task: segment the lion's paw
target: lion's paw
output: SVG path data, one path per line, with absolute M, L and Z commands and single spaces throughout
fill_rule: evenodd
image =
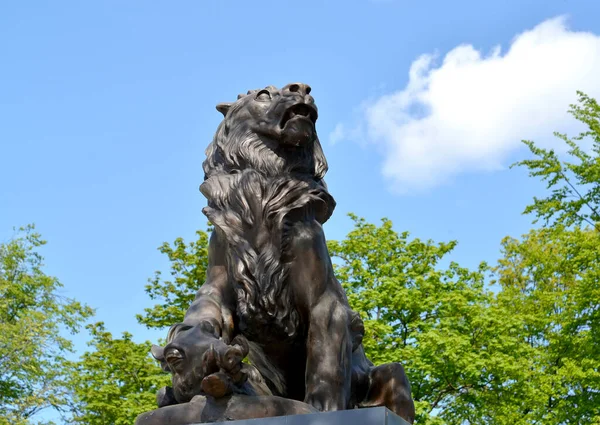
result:
M 310 405 L 316 409 L 323 412 L 329 411 L 342 410 L 346 409 L 345 403 L 345 399 L 343 395 L 336 391 L 328 385 L 319 385 L 318 387 L 308 392 L 305 398 L 304 402 Z

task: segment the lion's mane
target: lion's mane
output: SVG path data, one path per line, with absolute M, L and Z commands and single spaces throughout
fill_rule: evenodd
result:
M 218 231 L 225 236 L 228 246 L 228 272 L 235 285 L 237 298 L 237 308 L 240 330 L 246 333 L 252 331 L 262 338 L 269 334 L 272 338 L 293 338 L 299 330 L 299 316 L 290 289 L 284 284 L 289 271 L 289 258 L 285 259 L 289 239 L 287 235 L 291 224 L 290 215 L 292 211 L 324 223 L 331 215 L 336 203 L 327 190 L 323 177 L 327 170 L 327 163 L 318 140 L 303 147 L 285 147 L 269 143 L 235 121 L 235 103 L 217 130 L 213 141 L 206 150 L 207 158 L 203 164 L 205 180 L 200 189 L 208 200 L 208 206 L 202 210 Z

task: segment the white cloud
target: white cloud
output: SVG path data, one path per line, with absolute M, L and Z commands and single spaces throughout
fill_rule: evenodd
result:
M 384 153 L 383 174 L 392 181 L 393 189 L 404 192 L 435 187 L 464 172 L 497 170 L 503 167 L 509 155 L 521 147 L 521 139 L 547 139 L 556 130 L 564 131 L 571 125 L 572 119 L 567 113 L 568 105 L 576 101 L 576 90 L 581 90 L 594 97 L 600 96 L 600 36 L 591 33 L 570 31 L 566 26 L 565 17 L 559 17 L 546 21 L 514 38 L 508 50 L 503 54 L 499 46 L 486 55 L 469 45 L 459 45 L 447 53 L 440 65 L 436 65 L 436 55 L 426 54 L 413 61 L 409 74 L 409 81 L 404 89 L 378 98 L 363 109 L 361 126 L 365 128 L 363 135 L 367 140 L 380 146 Z M 332 135 L 333 141 L 356 137 L 339 124 Z
M 335 144 L 343 140 L 345 136 L 347 133 L 344 124 L 340 123 L 338 123 L 330 135 L 329 138 L 331 144 Z

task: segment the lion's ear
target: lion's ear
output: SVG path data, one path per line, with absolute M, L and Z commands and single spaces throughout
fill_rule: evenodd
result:
M 216 105 L 216 109 L 224 115 L 222 116 L 225 116 L 232 105 L 232 103 L 220 103 Z

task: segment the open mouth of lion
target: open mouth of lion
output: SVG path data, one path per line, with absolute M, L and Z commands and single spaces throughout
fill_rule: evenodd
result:
M 284 128 L 289 122 L 299 120 L 305 120 L 309 121 L 314 125 L 317 119 L 317 112 L 315 108 L 307 104 L 303 103 L 298 103 L 288 108 L 285 113 L 280 123 L 280 128 Z

